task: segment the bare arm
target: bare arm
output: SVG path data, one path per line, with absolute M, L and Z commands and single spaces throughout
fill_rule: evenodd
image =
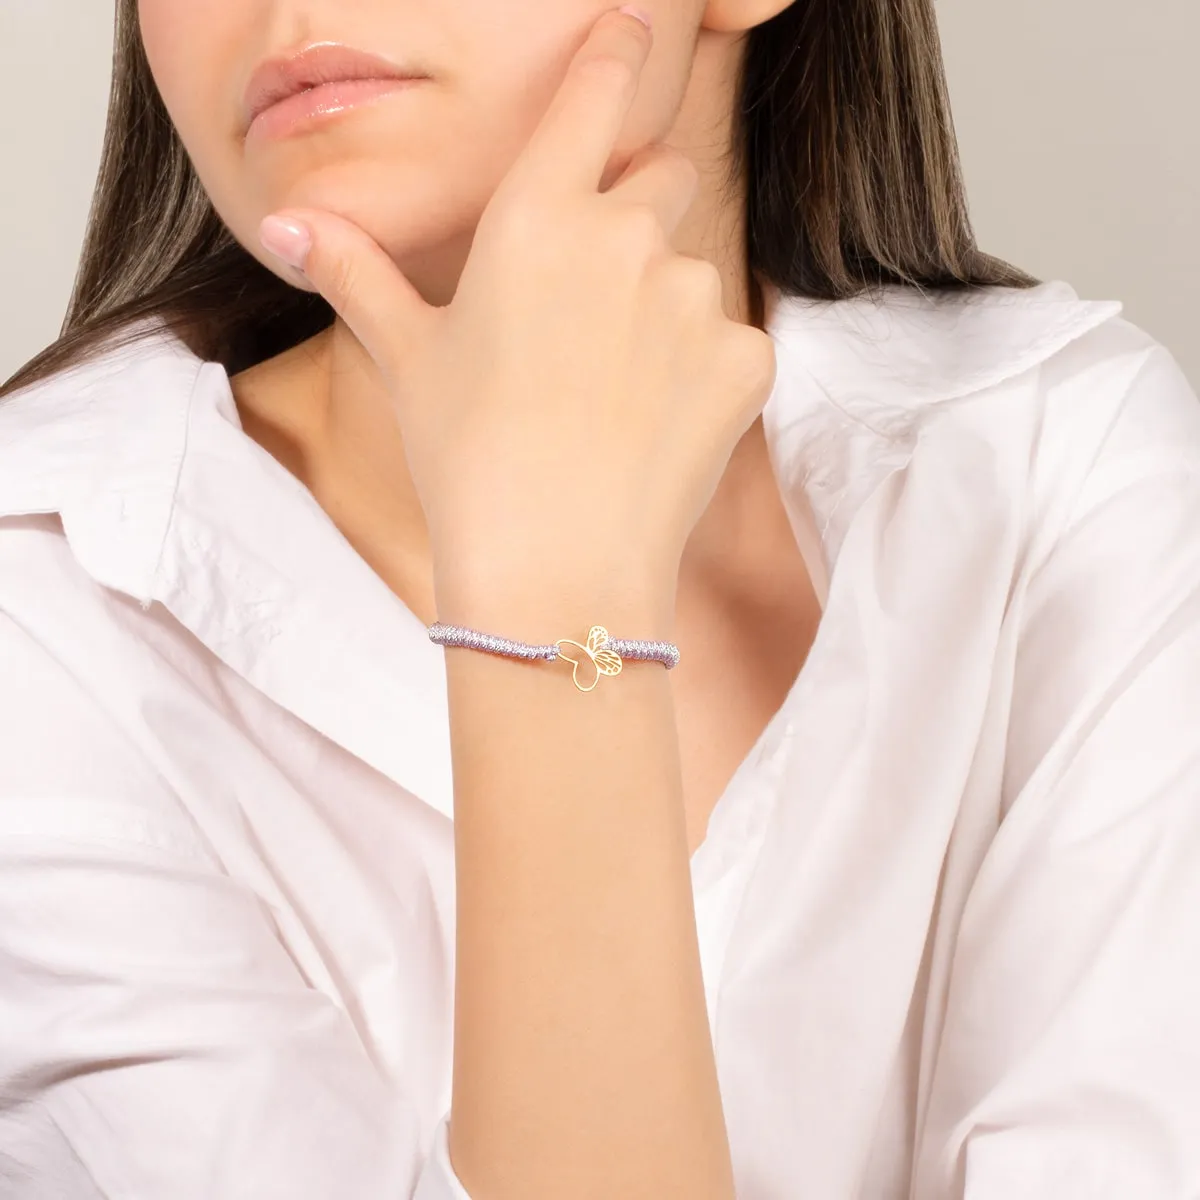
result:
M 428 522 L 439 620 L 536 643 L 583 638 L 594 623 L 620 638 L 669 639 L 682 551 L 738 440 L 759 414 L 775 380 L 774 346 L 767 334 L 726 318 L 720 273 L 713 264 L 674 253 L 670 239 L 697 193 L 697 167 L 678 151 L 660 144 L 641 148 L 610 187 L 599 192 L 651 46 L 646 28 L 629 16 L 604 15 L 579 53 L 543 121 L 483 213 L 453 303 L 429 307 L 377 244 L 340 218 L 320 213 L 305 270 L 380 366 L 400 420 L 408 466 Z M 731 1199 L 734 1190 L 700 974 L 670 680 L 660 664 L 638 663 L 584 695 L 561 664 L 518 662 L 457 648 L 446 652 L 455 788 L 458 915 L 455 1064 L 449 1147 L 455 1169 L 476 1200 Z
M 456 1021 L 451 1157 L 468 1190 L 490 1200 L 535 1197 L 733 1197 L 733 1185 L 700 971 L 681 792 L 678 746 L 669 673 L 658 663 L 633 664 L 586 695 L 575 691 L 567 664 L 527 664 L 462 649 L 447 654 L 453 747 L 458 895 Z M 662 636 L 671 615 L 650 605 L 542 602 L 535 585 L 520 603 L 497 604 L 494 595 L 463 606 L 542 641 L 571 635 L 602 618 L 620 636 Z M 533 636 L 548 622 L 548 636 Z

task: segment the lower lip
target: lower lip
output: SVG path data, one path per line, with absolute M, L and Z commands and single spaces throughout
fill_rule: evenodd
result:
M 331 82 L 291 96 L 262 111 L 250 125 L 246 138 L 269 139 L 284 137 L 312 124 L 320 123 L 350 109 L 363 106 L 395 92 L 407 89 L 425 81 L 421 78 L 382 78 Z

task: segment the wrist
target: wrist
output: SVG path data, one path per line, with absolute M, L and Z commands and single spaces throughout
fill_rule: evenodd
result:
M 434 587 L 438 620 L 481 630 L 517 640 L 541 644 L 564 638 L 582 639 L 592 625 L 603 624 L 614 638 L 672 640 L 675 620 L 675 572 L 653 572 L 626 564 L 607 571 L 598 570 L 595 561 L 577 565 L 554 559 L 522 571 L 510 563 L 455 562 L 452 566 L 439 566 L 435 558 Z

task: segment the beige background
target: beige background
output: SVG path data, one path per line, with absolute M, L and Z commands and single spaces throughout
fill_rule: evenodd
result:
M 1194 63 L 1200 39 L 1200 0 L 940 0 L 939 6 L 955 113 L 975 224 L 983 246 L 1044 277 L 1067 279 L 1085 297 L 1122 299 L 1128 316 L 1170 346 L 1200 388 L 1200 74 Z M 5 97 L 0 118 L 0 379 L 56 336 L 71 283 L 98 159 L 108 87 L 113 0 L 0 0 L 0 71 Z

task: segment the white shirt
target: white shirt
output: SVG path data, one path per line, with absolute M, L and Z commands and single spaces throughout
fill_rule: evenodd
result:
M 800 677 L 719 801 L 691 867 L 706 991 L 740 1200 L 1193 1200 L 1200 1192 L 1200 405 L 1168 352 L 1105 303 L 1083 303 L 1062 283 L 937 299 L 893 288 L 884 304 L 767 298 L 779 374 L 764 416 L 776 477 L 798 531 L 807 504 L 822 540 L 802 546 L 824 605 L 820 629 Z M 448 1157 L 455 912 L 450 758 L 442 648 L 354 552 L 304 487 L 241 430 L 226 372 L 164 332 L 0 402 L 0 1194 L 20 1200 L 466 1200 Z

